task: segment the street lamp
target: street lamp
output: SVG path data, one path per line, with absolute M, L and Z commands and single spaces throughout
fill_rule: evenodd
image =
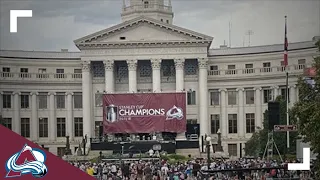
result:
M 217 132 L 218 138 L 218 142 L 216 151 L 218 152 L 222 152 L 223 151 L 222 147 L 221 138 L 221 132 L 219 128 Z
M 208 171 L 210 168 L 211 161 L 210 154 L 210 150 L 211 138 L 212 137 L 208 136 L 206 138 L 207 145 L 206 143 L 207 149 L 207 161 Z

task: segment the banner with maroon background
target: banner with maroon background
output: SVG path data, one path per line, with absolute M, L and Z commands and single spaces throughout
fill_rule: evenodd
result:
M 105 94 L 103 97 L 103 124 L 104 134 L 125 133 L 142 133 L 165 132 L 172 132 L 181 133 L 186 131 L 186 95 L 184 92 L 178 93 L 145 93 L 123 94 Z

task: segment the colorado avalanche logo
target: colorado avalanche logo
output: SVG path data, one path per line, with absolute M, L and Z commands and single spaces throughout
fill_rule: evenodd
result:
M 176 119 L 181 120 L 184 116 L 183 117 L 183 112 L 181 108 L 177 107 L 174 105 L 172 108 L 167 111 L 166 116 L 167 116 L 166 120 Z
M 46 166 L 44 163 L 46 160 L 46 156 L 44 152 L 38 149 L 32 149 L 29 145 L 25 145 L 21 151 L 16 153 L 9 158 L 6 163 L 6 167 L 7 173 L 6 178 L 17 177 L 19 177 L 26 174 L 32 174 L 32 176 L 36 178 L 40 178 L 44 177 L 47 173 L 48 171 Z

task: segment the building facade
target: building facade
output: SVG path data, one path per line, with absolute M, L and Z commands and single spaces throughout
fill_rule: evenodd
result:
M 92 34 L 74 41 L 80 52 L 69 52 L 65 50 L 58 52 L 6 50 L 0 50 L 0 81 L 1 101 L 0 112 L 6 126 L 21 135 L 44 146 L 53 153 L 59 155 L 63 154 L 65 148 L 66 136 L 70 137 L 72 152 L 74 153 L 84 135 L 91 137 L 98 136 L 99 127 L 102 120 L 102 95 L 106 93 L 172 92 L 187 91 L 187 123 L 200 123 L 200 135 L 210 134 L 214 144 L 217 140 L 217 129 L 221 130 L 223 149 L 233 156 L 240 156 L 240 143 L 245 143 L 257 129 L 262 128 L 263 118 L 263 113 L 267 108 L 267 102 L 280 95 L 285 96 L 285 73 L 283 63 L 283 45 L 273 45 L 237 48 L 230 48 L 222 46 L 218 49 L 209 49 L 214 38 L 173 25 L 173 14 L 170 0 L 166 5 L 163 0 L 131 0 L 129 5 L 124 2 L 121 15 L 123 22 L 107 29 Z M 314 39 L 306 42 L 289 43 L 289 85 L 290 105 L 297 101 L 299 92 L 296 86 L 297 76 L 301 74 L 306 67 L 310 67 L 314 56 L 318 55 Z

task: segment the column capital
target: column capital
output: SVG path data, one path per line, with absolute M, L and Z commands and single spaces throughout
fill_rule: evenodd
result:
M 220 92 L 227 92 L 227 89 L 221 89 L 217 90 Z
M 90 63 L 92 62 L 88 61 L 82 61 L 81 63 L 82 67 L 82 71 L 90 71 Z
M 174 61 L 176 70 L 177 69 L 183 69 L 184 68 L 184 64 L 185 60 L 181 58 L 175 58 Z
M 135 71 L 137 67 L 137 60 L 127 60 L 128 70 Z
M 70 91 L 68 92 L 67 92 L 64 94 L 68 96 L 69 95 L 73 95 L 74 93 Z
M 244 88 L 237 88 L 236 91 L 244 91 Z
M 49 96 L 54 95 L 56 95 L 56 92 L 48 92 L 48 94 Z
M 274 86 L 271 88 L 275 89 L 279 89 L 279 86 Z
M 39 93 L 37 92 L 32 92 L 30 93 L 31 97 L 33 95 L 39 95 Z
M 150 60 L 151 62 L 152 69 L 160 69 L 161 68 L 161 64 L 162 60 L 160 59 L 152 59 Z
M 114 60 L 106 60 L 102 63 L 104 63 L 105 70 L 113 70 L 114 66 Z
M 260 87 L 254 87 L 253 90 L 259 91 L 257 90 L 261 91 L 263 89 Z
M 199 69 L 207 69 L 208 65 L 208 58 L 198 58 L 198 65 Z

